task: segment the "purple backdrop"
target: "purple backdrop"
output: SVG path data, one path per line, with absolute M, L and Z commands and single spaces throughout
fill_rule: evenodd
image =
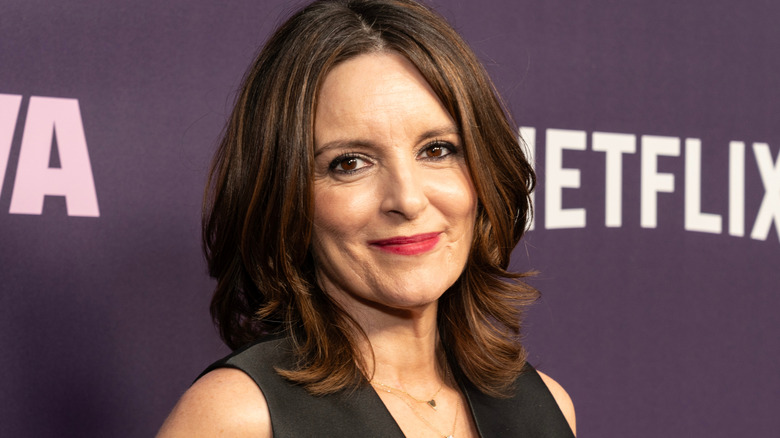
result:
M 780 427 L 775 411 L 780 404 L 778 329 L 780 240 L 780 50 L 780 3 L 769 1 L 692 0 L 678 3 L 647 0 L 585 1 L 436 0 L 434 4 L 466 38 L 486 65 L 534 149 L 540 178 L 535 228 L 514 252 L 513 267 L 541 271 L 533 283 L 543 291 L 543 299 L 531 312 L 526 333 L 532 361 L 564 385 L 576 404 L 580 437 L 772 436 Z M 210 323 L 207 306 L 211 291 L 199 245 L 199 207 L 207 166 L 240 78 L 262 40 L 296 6 L 280 0 L 259 2 L 145 1 L 119 5 L 93 0 L 67 2 L 5 1 L 0 14 L 0 260 L 0 380 L 0 433 L 4 436 L 152 436 L 182 392 L 204 367 L 226 352 Z

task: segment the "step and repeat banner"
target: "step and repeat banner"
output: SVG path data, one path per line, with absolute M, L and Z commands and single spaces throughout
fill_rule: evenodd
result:
M 544 296 L 530 312 L 524 334 L 532 362 L 561 382 L 575 402 L 580 437 L 695 437 L 774 436 L 780 427 L 780 321 L 780 3 L 771 1 L 437 0 L 429 2 L 467 39 L 492 75 L 533 155 L 539 178 L 533 228 L 513 253 L 513 269 L 540 271 L 531 282 Z M 226 353 L 209 319 L 208 304 L 214 284 L 207 276 L 199 238 L 200 205 L 208 166 L 243 73 L 270 32 L 302 3 L 277 0 L 217 2 L 204 1 L 68 2 L 9 0 L 0 5 L 0 375 L 0 435 L 21 437 L 152 436 L 181 394 L 205 366 Z

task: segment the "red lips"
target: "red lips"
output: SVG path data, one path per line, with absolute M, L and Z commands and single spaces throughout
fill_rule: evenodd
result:
M 367 242 L 372 246 L 386 252 L 402 255 L 415 255 L 422 254 L 431 250 L 435 247 L 439 240 L 440 231 L 431 233 L 426 233 L 410 236 L 400 236 Z

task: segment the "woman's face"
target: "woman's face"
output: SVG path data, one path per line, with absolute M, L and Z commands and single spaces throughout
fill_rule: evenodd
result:
M 455 123 L 417 69 L 402 56 L 392 53 L 376 53 L 357 56 L 338 65 L 327 74 L 321 88 L 315 115 L 315 162 L 313 252 L 320 286 L 349 311 L 367 306 L 375 308 L 414 309 L 433 303 L 457 280 L 467 262 L 475 220 L 477 199 L 466 165 L 462 142 Z

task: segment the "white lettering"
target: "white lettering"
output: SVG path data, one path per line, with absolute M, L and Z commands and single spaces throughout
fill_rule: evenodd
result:
M 22 95 L 16 95 L 0 94 L 0 193 L 2 193 L 2 188 L 8 163 L 17 118 L 22 99 Z
M 586 212 L 584 208 L 566 209 L 562 208 L 562 196 L 563 188 L 580 188 L 580 170 L 563 168 L 563 150 L 586 150 L 586 135 L 584 131 L 554 129 L 547 129 L 546 134 L 545 179 L 545 225 L 546 229 L 567 228 L 581 228 L 586 226 Z
M 729 235 L 741 237 L 744 236 L 745 228 L 745 146 L 744 142 L 732 141 L 729 146 Z
M 689 231 L 709 232 L 717 234 L 721 233 L 722 227 L 722 219 L 720 215 L 701 212 L 701 141 L 698 139 L 687 138 L 685 143 L 685 229 Z
M 605 204 L 605 225 L 608 227 L 621 227 L 622 223 L 622 155 L 628 153 L 632 154 L 636 152 L 636 139 L 635 135 L 598 132 L 593 132 L 592 137 L 592 150 L 606 153 L 606 163 L 605 186 L 606 195 Z
M 657 173 L 657 160 L 659 156 L 666 156 L 675 157 L 680 155 L 680 138 L 673 137 L 651 136 L 642 136 L 641 140 L 642 144 L 641 157 L 640 220 L 642 228 L 657 228 L 657 196 L 658 192 L 674 193 L 674 174 Z
M 68 216 L 99 216 L 99 212 L 96 193 L 78 101 L 71 99 L 31 96 L 20 150 L 19 159 L 9 213 L 18 214 L 42 214 L 44 195 L 65 196 Z M 48 168 L 54 135 L 56 137 L 61 168 Z
M 754 143 L 753 148 L 765 192 L 758 214 L 751 233 L 751 238 L 758 240 L 766 240 L 773 221 L 779 238 L 780 238 L 780 152 L 774 165 L 768 144 L 764 143 Z

